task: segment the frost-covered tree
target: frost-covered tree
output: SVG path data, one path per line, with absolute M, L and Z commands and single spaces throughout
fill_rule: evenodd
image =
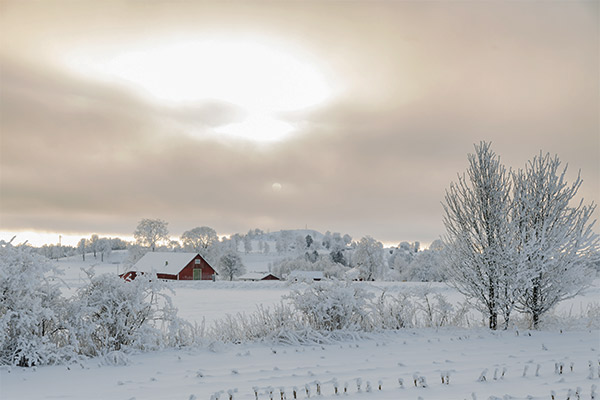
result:
M 401 280 L 427 282 L 440 282 L 445 280 L 445 276 L 443 267 L 443 255 L 441 251 L 432 249 L 430 249 L 418 252 L 409 264 L 401 270 L 400 276 Z M 396 261 L 403 260 L 399 256 Z
M 369 236 L 365 236 L 358 243 L 352 257 L 352 266 L 356 267 L 360 272 L 359 278 L 368 281 L 374 280 L 380 278 L 383 273 L 384 264 L 383 253 L 383 247 L 382 243 L 377 241 Z
M 186 251 L 191 251 L 199 253 L 205 256 L 207 255 L 209 248 L 218 242 L 218 235 L 214 229 L 206 226 L 198 227 L 184 232 L 181 236 L 181 240 Z
M 342 237 L 343 244 L 346 245 L 350 245 L 352 241 L 352 237 L 350 235 L 346 234 Z
M 100 252 L 101 258 L 101 262 L 104 262 L 105 257 L 108 257 L 112 251 L 112 249 L 111 242 L 109 238 L 101 238 L 98 240 L 97 247 L 97 251 Z
M 336 249 L 331 250 L 330 254 L 329 255 L 332 262 L 341 264 L 345 266 L 347 263 L 346 258 L 345 258 L 343 249 L 336 248 Z
M 503 310 L 510 311 L 518 293 L 519 276 L 512 263 L 510 251 L 512 247 L 510 222 L 508 218 L 511 208 L 510 187 L 511 189 L 510 175 L 498 157 L 490 148 L 490 144 L 483 142 L 475 146 L 475 153 L 468 155 L 469 166 L 466 175 L 458 175 L 458 183 L 452 183 L 446 192 L 444 207 L 445 213 L 444 222 L 447 232 L 445 238 L 448 273 L 452 284 L 464 295 L 476 299 L 489 319 L 489 328 L 497 330 L 498 316 Z
M 127 247 L 128 243 L 125 241 L 117 237 L 118 238 L 112 238 L 108 239 L 111 241 L 111 246 L 112 250 L 123 250 L 127 249 Z
M 86 247 L 86 240 L 87 239 L 83 238 L 78 242 L 77 250 L 78 248 L 78 252 L 82 255 L 82 261 L 85 261 Z
M 220 274 L 232 281 L 234 277 L 239 276 L 244 274 L 246 270 L 239 255 L 235 252 L 231 251 L 227 251 L 226 253 L 222 255 L 219 259 L 218 266 Z
M 527 274 L 527 283 L 518 302 L 519 309 L 530 314 L 534 327 L 537 327 L 541 316 L 562 300 L 575 296 L 585 287 L 591 275 L 589 268 L 592 262 L 598 258 L 598 236 L 593 233 L 592 228 L 595 221 L 590 223 L 590 219 L 596 206 L 583 204 L 583 200 L 573 206 L 571 203 L 582 183 L 579 175 L 572 184 L 568 184 L 565 178 L 567 167 L 561 170 L 559 157 L 540 153 L 521 170 L 513 174 L 514 186 L 514 207 L 512 211 L 512 218 L 518 229 L 516 237 L 519 268 Z
M 332 261 L 340 264 L 347 265 L 348 261 L 343 253 L 346 249 L 346 240 L 342 237 L 340 233 L 336 232 L 332 234 L 328 231 L 324 238 L 324 245 L 330 252 L 329 254 Z M 346 234 L 346 239 L 351 238 Z
M 58 273 L 48 259 L 31 252 L 29 248 L 24 246 L 14 247 L 10 243 L 0 242 L 0 365 L 8 365 L 29 366 L 54 363 L 62 358 L 65 353 L 61 347 L 64 343 L 65 300 L 61 296 L 57 281 L 51 277 Z
M 169 241 L 168 223 L 159 219 L 142 219 L 139 223 L 134 233 L 134 237 L 139 245 L 150 247 L 151 251 L 155 251 L 157 244 L 163 241 Z
M 304 249 L 306 244 L 305 240 L 302 235 L 296 235 L 290 243 L 290 248 L 295 251 L 296 254 L 300 255 L 304 253 Z
M 94 258 L 97 258 L 98 245 L 99 237 L 97 234 L 93 234 L 90 239 L 89 241 L 89 245 L 90 249 L 93 253 Z
M 326 231 L 326 232 L 322 239 L 322 246 L 329 250 L 331 245 L 331 233 L 330 231 Z
M 248 234 L 243 237 L 244 250 L 246 254 L 250 253 L 252 250 L 252 236 Z

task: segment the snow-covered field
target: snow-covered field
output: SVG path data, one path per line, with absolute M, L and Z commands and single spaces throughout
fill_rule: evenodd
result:
M 592 385 L 600 386 L 600 330 L 580 323 L 576 326 L 564 325 L 564 317 L 561 324 L 551 325 L 540 332 L 513 328 L 507 331 L 492 332 L 482 327 L 409 329 L 350 337 L 340 342 L 320 345 L 283 345 L 270 343 L 234 344 L 207 343 L 203 346 L 130 355 L 127 365 L 107 365 L 98 359 L 87 360 L 81 364 L 32 368 L 0 368 L 0 399 L 208 399 L 216 395 L 222 399 L 255 399 L 294 399 L 294 386 L 297 399 L 313 398 L 400 399 L 550 399 L 554 390 L 557 399 L 577 398 L 577 389 L 581 399 L 592 399 Z M 182 318 L 199 323 L 204 319 L 209 323 L 228 313 L 253 312 L 257 306 L 277 304 L 294 287 L 282 282 L 173 282 L 173 300 Z M 460 301 L 460 295 L 446 285 L 393 282 L 379 282 L 366 286 L 370 291 L 392 293 L 410 289 L 443 293 L 449 300 Z M 586 293 L 560 305 L 557 315 L 577 314 L 588 305 L 600 300 L 600 281 L 596 280 Z M 58 263 L 64 271 L 65 292 L 73 292 L 83 284 L 85 274 L 80 273 L 81 262 L 75 259 Z M 120 265 L 112 263 L 99 264 L 96 271 L 116 273 Z M 426 387 L 415 387 L 414 378 L 425 377 Z M 449 376 L 449 384 L 442 383 L 442 376 Z
M 293 388 L 298 387 L 297 398 L 308 398 L 304 386 L 308 385 L 311 397 L 317 396 L 317 382 L 321 383 L 322 398 L 336 398 L 334 380 L 338 381 L 338 392 L 348 398 L 376 399 L 472 399 L 472 393 L 482 400 L 492 396 L 516 399 L 550 399 L 551 391 L 555 391 L 558 399 L 566 399 L 570 388 L 574 394 L 579 386 L 582 399 L 590 399 L 592 385 L 600 383 L 597 373 L 599 352 L 598 331 L 552 332 L 490 332 L 484 329 L 467 330 L 449 329 L 421 329 L 373 335 L 370 339 L 348 340 L 341 343 L 321 346 L 219 345 L 202 348 L 174 350 L 134 355 L 127 366 L 107 366 L 91 360 L 79 365 L 23 369 L 2 369 L 2 399 L 210 399 L 211 395 L 221 392 L 220 399 L 228 399 L 228 391 L 235 391 L 233 399 L 255 399 L 253 388 L 258 386 L 258 399 L 270 399 L 269 388 L 273 388 L 273 398 L 281 399 L 280 387 L 288 399 L 293 399 Z M 414 387 L 413 374 L 425 377 L 427 387 Z M 594 376 L 589 380 L 589 360 L 594 364 Z M 563 375 L 555 372 L 556 363 L 563 364 Z M 449 384 L 441 384 L 441 375 L 450 376 Z M 480 375 L 486 370 L 485 381 L 479 381 Z M 356 384 L 360 378 L 362 382 L 359 392 Z M 400 387 L 398 379 L 403 379 L 404 388 Z

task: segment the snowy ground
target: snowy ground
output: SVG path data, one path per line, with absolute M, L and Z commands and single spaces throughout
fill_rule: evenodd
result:
M 287 399 L 293 399 L 293 386 L 299 388 L 297 398 L 307 398 L 305 384 L 309 387 L 311 398 L 317 395 L 317 380 L 321 383 L 321 398 L 335 398 L 333 379 L 339 382 L 339 393 L 347 383 L 346 398 L 367 399 L 472 399 L 472 392 L 480 399 L 487 399 L 491 396 L 519 399 L 550 399 L 551 391 L 555 391 L 558 399 L 566 399 L 570 388 L 574 392 L 581 386 L 581 399 L 590 399 L 592 384 L 600 385 L 597 370 L 599 347 L 598 331 L 556 332 L 490 332 L 485 330 L 425 329 L 374 335 L 369 339 L 353 340 L 333 345 L 314 346 L 223 345 L 207 348 L 174 350 L 134 355 L 127 366 L 98 365 L 98 361 L 89 361 L 80 366 L 54 366 L 35 369 L 3 369 L 1 398 L 6 399 L 189 399 L 208 399 L 217 392 L 222 392 L 221 399 L 228 399 L 228 390 L 235 391 L 234 399 L 255 399 L 253 387 L 258 387 L 258 399 L 269 399 L 269 387 L 273 387 L 273 399 L 281 399 L 280 388 L 284 390 Z M 425 377 L 428 388 L 414 387 L 413 374 Z M 594 378 L 588 379 L 590 359 L 594 364 Z M 449 385 L 441 384 L 441 374 L 451 376 Z M 564 364 L 562 375 L 555 373 L 555 363 Z M 486 381 L 478 382 L 479 377 L 486 368 Z M 404 389 L 399 386 L 398 378 L 404 379 Z M 357 389 L 357 379 L 362 379 L 361 390 Z M 367 392 L 367 381 L 371 387 L 371 392 Z M 382 390 L 377 388 L 381 380 Z
M 229 399 L 228 391 L 232 391 L 234 399 L 256 399 L 253 387 L 258 387 L 258 399 L 270 399 L 269 388 L 273 399 L 282 399 L 281 388 L 286 399 L 293 399 L 293 388 L 298 387 L 297 399 L 307 399 L 306 384 L 311 398 L 336 399 L 334 383 L 337 379 L 340 396 L 355 399 L 474 399 L 504 398 L 519 399 L 550 399 L 553 390 L 557 399 L 567 399 L 569 390 L 573 392 L 571 399 L 576 399 L 575 392 L 580 387 L 580 399 L 591 399 L 591 385 L 600 386 L 600 331 L 584 325 L 566 326 L 552 326 L 542 331 L 515 330 L 491 332 L 483 328 L 460 329 L 456 328 L 406 330 L 374 334 L 333 344 L 314 346 L 273 345 L 267 343 L 232 345 L 209 343 L 201 347 L 130 355 L 128 365 L 104 365 L 97 358 L 79 365 L 32 368 L 0 368 L 0 399 L 208 399 L 220 392 L 219 400 Z M 259 304 L 269 305 L 277 303 L 294 287 L 282 282 L 173 282 L 173 299 L 181 317 L 198 322 L 204 319 L 209 323 L 226 313 L 253 312 Z M 410 288 L 442 293 L 450 300 L 459 301 L 462 297 L 446 285 L 392 282 L 367 284 L 370 291 L 394 293 Z M 586 293 L 562 304 L 557 313 L 562 315 L 577 314 L 590 303 L 600 300 L 600 281 L 596 280 Z M 85 275 L 80 272 L 81 262 L 74 259 L 59 263 L 65 271 L 65 292 L 73 292 L 83 284 Z M 97 272 L 116 273 L 119 267 L 116 254 L 114 260 L 97 266 Z M 414 387 L 413 374 L 425 377 L 428 387 Z M 450 375 L 450 384 L 442 384 L 441 375 Z M 561 363 L 564 369 L 562 375 L 554 371 Z M 317 396 L 317 382 L 320 382 L 321 396 Z M 477 381 L 485 370 L 485 381 Z M 403 389 L 398 382 L 399 378 L 403 380 Z M 588 365 L 591 360 L 593 376 Z M 361 379 L 360 391 L 356 386 Z

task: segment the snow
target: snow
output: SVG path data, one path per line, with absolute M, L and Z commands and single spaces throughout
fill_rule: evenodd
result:
M 195 253 L 155 252 L 147 252 L 132 268 L 131 270 L 143 272 L 155 272 L 176 275 L 195 257 L 199 254 Z
M 127 366 L 99 365 L 98 360 L 89 360 L 79 365 L 46 367 L 37 369 L 5 368 L 1 370 L 3 399 L 183 399 L 208 399 L 217 392 L 223 393 L 220 398 L 225 399 L 228 390 L 237 390 L 233 399 L 256 399 L 252 387 L 258 387 L 259 399 L 269 399 L 268 388 L 272 386 L 275 399 L 280 399 L 279 389 L 284 388 L 287 398 L 291 399 L 294 385 L 298 388 L 298 399 L 306 399 L 304 386 L 308 385 L 313 398 L 316 394 L 316 380 L 321 382 L 322 399 L 335 399 L 333 381 L 338 380 L 342 393 L 344 384 L 348 383 L 346 398 L 367 399 L 418 399 L 470 399 L 473 392 L 480 400 L 493 396 L 517 399 L 549 399 L 553 389 L 561 400 L 566 398 L 569 389 L 582 388 L 582 398 L 589 399 L 592 384 L 600 384 L 598 376 L 588 379 L 588 360 L 592 360 L 596 372 L 599 353 L 598 331 L 568 332 L 491 332 L 485 329 L 468 330 L 454 329 L 420 329 L 399 331 L 373 335 L 369 338 L 319 346 L 272 346 L 261 344 L 207 346 L 202 348 L 172 350 L 134 355 Z M 413 382 L 413 374 L 426 377 L 428 388 L 416 388 Z M 563 375 L 555 373 L 555 363 L 563 363 Z M 450 375 L 450 384 L 441 384 L 441 375 Z M 486 368 L 486 382 L 478 382 L 478 378 Z M 361 392 L 357 392 L 356 382 L 362 380 Z M 366 392 L 367 380 L 371 384 L 372 392 Z M 398 377 L 404 381 L 404 388 L 399 388 Z M 383 384 L 380 392 L 377 387 L 379 380 Z M 522 373 L 527 365 L 526 377 Z
M 290 273 L 287 279 L 289 280 L 304 281 L 315 280 L 315 281 L 324 279 L 324 275 L 322 271 L 307 271 L 295 270 Z
M 270 399 L 269 388 L 273 388 L 273 399 L 281 399 L 280 388 L 284 390 L 287 399 L 293 399 L 292 389 L 297 386 L 297 399 L 307 399 L 306 384 L 312 398 L 336 399 L 334 382 L 338 381 L 338 392 L 342 393 L 347 382 L 346 399 L 473 399 L 507 398 L 516 399 L 550 399 L 553 390 L 557 399 L 566 399 L 570 389 L 574 395 L 579 386 L 581 399 L 591 399 L 592 385 L 600 386 L 600 338 L 598 304 L 600 297 L 600 280 L 596 278 L 585 292 L 559 305 L 555 312 L 556 320 L 535 331 L 514 327 L 506 331 L 490 331 L 482 327 L 405 329 L 366 334 L 351 333 L 345 340 L 317 345 L 283 345 L 272 342 L 229 344 L 208 341 L 198 346 L 129 355 L 126 364 L 96 357 L 76 364 L 27 368 L 0 367 L 0 400 L 36 399 L 208 399 L 220 392 L 219 400 L 229 399 L 228 391 L 238 400 L 257 400 L 253 388 L 258 387 L 258 399 Z M 253 282 L 174 282 L 167 282 L 173 290 L 172 299 L 181 317 L 191 322 L 210 324 L 227 314 L 252 313 L 261 305 L 268 307 L 278 304 L 295 289 L 307 288 L 308 284 L 271 281 Z M 118 273 L 126 254 L 113 251 L 106 263 L 98 263 L 90 254 L 83 263 L 80 256 L 60 261 L 57 266 L 65 271 L 62 286 L 63 293 L 72 293 L 84 284 L 81 268 L 96 264 L 96 273 Z M 390 282 L 358 282 L 365 290 L 378 294 L 384 292 L 394 294 L 416 291 L 444 295 L 453 305 L 463 301 L 464 297 L 444 283 Z M 425 377 L 428 388 L 414 387 L 413 377 Z M 590 307 L 597 307 L 587 320 L 576 317 Z M 450 376 L 450 384 L 442 384 L 441 376 Z M 320 382 L 321 396 L 317 396 L 317 381 Z M 482 318 L 475 316 L 472 320 L 477 325 Z M 562 363 L 563 373 L 554 372 Z M 397 379 L 402 379 L 404 388 L 400 387 Z M 357 388 L 359 378 L 361 382 L 360 393 Z M 367 381 L 372 389 L 367 393 Z M 485 381 L 477 381 L 483 374 Z

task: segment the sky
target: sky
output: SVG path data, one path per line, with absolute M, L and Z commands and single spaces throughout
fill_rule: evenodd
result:
M 489 141 L 507 168 L 520 169 L 540 151 L 558 155 L 568 169 L 571 182 L 580 169 L 583 183 L 578 195 L 587 203 L 600 203 L 600 164 L 599 3 L 595 1 L 456 2 L 452 1 L 245 1 L 241 2 L 179 1 L 0 1 L 0 234 L 31 240 L 36 232 L 48 238 L 100 235 L 130 237 L 141 218 L 165 219 L 173 238 L 197 226 L 211 226 L 222 236 L 255 228 L 271 231 L 302 228 L 347 233 L 356 239 L 368 235 L 387 243 L 405 241 L 429 243 L 444 234 L 442 201 L 446 189 L 467 169 L 467 155 L 479 141 Z

